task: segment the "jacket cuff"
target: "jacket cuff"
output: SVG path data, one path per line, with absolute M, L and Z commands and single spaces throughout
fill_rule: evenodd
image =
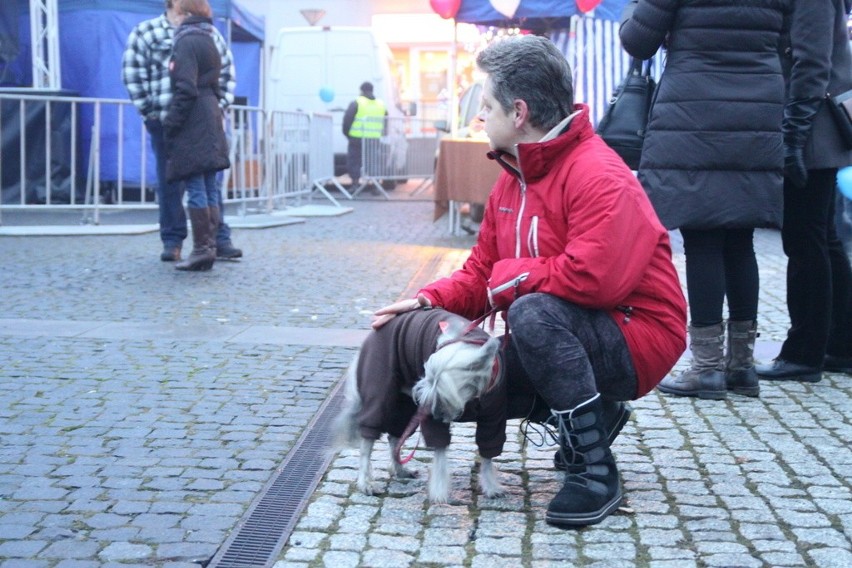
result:
M 438 302 L 434 295 L 428 291 L 424 290 L 420 290 L 415 296 L 415 300 L 421 294 L 429 301 L 430 307 L 434 308 L 439 307 Z
M 504 308 L 509 306 L 519 296 L 519 288 L 524 281 L 529 277 L 529 272 L 524 272 L 504 282 L 499 282 L 494 285 L 490 281 L 487 292 L 490 305 L 494 308 Z

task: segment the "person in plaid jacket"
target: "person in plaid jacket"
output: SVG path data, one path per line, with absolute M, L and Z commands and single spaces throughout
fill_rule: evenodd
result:
M 141 22 L 131 32 L 127 41 L 122 63 L 122 77 L 130 98 L 139 111 L 149 133 L 157 164 L 159 216 L 160 234 L 163 244 L 162 261 L 179 261 L 183 241 L 187 236 L 187 221 L 182 202 L 184 188 L 181 182 L 167 182 L 165 172 L 166 156 L 164 134 L 162 123 L 172 97 L 169 70 L 174 33 L 180 21 L 178 11 L 172 0 L 165 0 L 165 12 L 158 17 Z M 222 68 L 220 75 L 220 106 L 224 111 L 232 102 L 236 82 L 232 54 L 221 34 L 215 29 L 213 37 L 221 56 Z M 242 257 L 242 251 L 234 246 L 231 240 L 231 228 L 221 219 L 216 236 L 217 259 L 235 259 Z

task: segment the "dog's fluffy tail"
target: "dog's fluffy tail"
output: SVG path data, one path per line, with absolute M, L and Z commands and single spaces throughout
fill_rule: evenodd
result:
M 343 405 L 333 424 L 333 443 L 336 451 L 347 447 L 358 447 L 361 439 L 358 427 L 358 418 L 361 408 L 361 398 L 358 391 L 357 380 L 358 355 L 356 355 L 347 372 L 344 387 L 344 400 Z

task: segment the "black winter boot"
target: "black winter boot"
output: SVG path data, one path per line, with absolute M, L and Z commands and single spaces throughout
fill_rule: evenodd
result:
M 557 526 L 584 526 L 599 523 L 617 509 L 622 499 L 619 476 L 614 459 L 611 453 L 604 428 L 602 401 L 599 394 L 572 409 L 561 411 L 552 410 L 559 429 L 559 441 L 562 454 L 561 460 L 567 467 L 563 486 L 548 506 L 545 518 L 548 523 Z
M 602 417 L 608 445 L 611 446 L 626 423 L 632 412 L 632 407 L 628 402 L 608 400 L 601 398 L 602 412 Z M 556 451 L 553 459 L 555 468 L 564 471 L 566 467 L 561 458 L 562 454 L 561 449 Z
M 759 396 L 759 380 L 755 369 L 753 356 L 756 337 L 756 321 L 729 321 L 727 328 L 727 348 L 725 372 L 726 389 L 745 396 L 755 397 Z
M 215 261 L 215 244 L 211 247 L 214 238 L 211 230 L 210 211 L 206 208 L 188 208 L 191 225 L 193 240 L 193 249 L 189 257 L 179 262 L 174 267 L 179 270 L 190 271 L 198 271 L 209 270 Z

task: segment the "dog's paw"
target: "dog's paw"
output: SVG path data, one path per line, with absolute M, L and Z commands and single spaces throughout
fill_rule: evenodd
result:
M 434 504 L 445 504 L 449 502 L 451 486 L 449 476 L 436 475 L 434 471 L 430 475 L 428 486 L 428 494 L 430 502 Z
M 430 503 L 435 504 L 445 504 L 449 503 L 449 496 L 448 492 L 444 491 L 434 491 L 430 489 L 429 493 L 429 497 Z
M 479 486 L 484 496 L 488 498 L 494 498 L 503 496 L 506 492 L 498 477 L 498 471 L 494 465 L 492 460 L 488 459 L 483 459 L 479 473 Z
M 367 481 L 357 480 L 356 485 L 358 491 L 367 496 L 372 496 L 378 494 L 379 490 L 374 483 Z
M 502 485 L 498 484 L 496 486 L 482 487 L 481 488 L 483 495 L 487 498 L 496 498 L 503 497 L 506 493 L 505 489 Z
M 418 471 L 403 467 L 402 465 L 395 464 L 392 469 L 392 473 L 395 479 L 416 479 L 418 476 Z

